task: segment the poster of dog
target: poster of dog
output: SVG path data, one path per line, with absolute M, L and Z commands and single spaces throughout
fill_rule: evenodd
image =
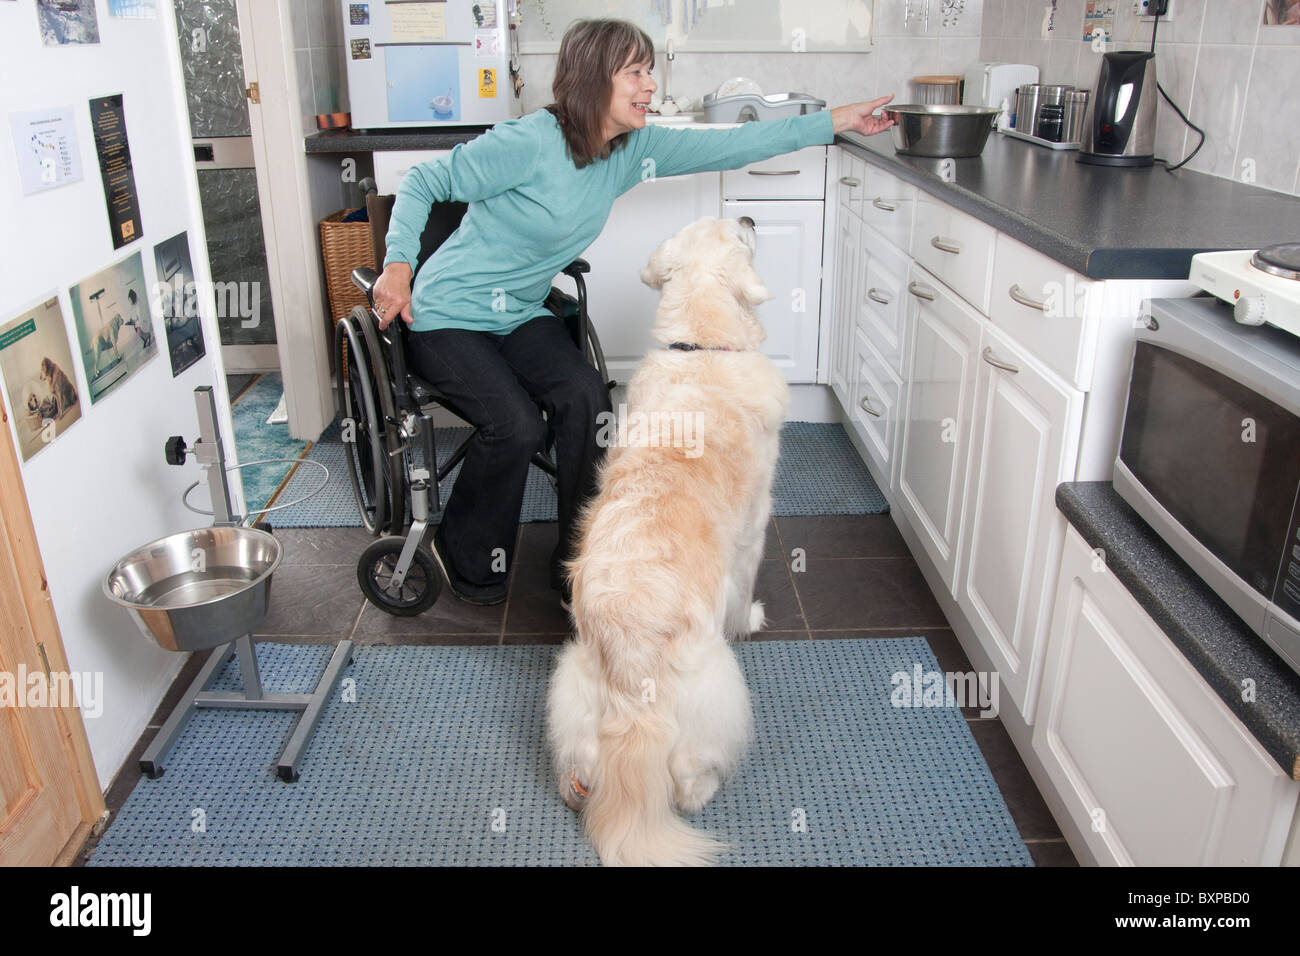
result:
M 1263 24 L 1267 26 L 1300 26 L 1300 0 L 1266 0 L 1264 7 L 1264 15 Z
M 154 246 L 157 281 L 155 287 L 155 308 L 162 315 L 173 377 L 178 376 L 205 355 L 205 344 L 199 316 L 198 303 L 187 234 L 183 232 Z
M 56 296 L 52 296 L 40 304 L 23 312 L 0 328 L 0 372 L 3 376 L 10 415 L 14 421 L 20 452 L 24 462 L 46 447 L 81 417 L 81 403 L 63 311 Z
M 149 291 L 145 285 L 142 255 L 137 252 L 127 258 L 85 279 L 70 288 L 69 292 L 79 343 L 82 367 L 92 405 L 130 377 L 137 370 L 158 354 Z

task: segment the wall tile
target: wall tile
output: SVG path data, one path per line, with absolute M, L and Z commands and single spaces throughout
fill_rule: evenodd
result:
M 311 39 L 307 5 L 300 2 L 292 2 L 289 4 L 290 10 L 294 50 L 301 50 L 309 48 L 311 44 Z
M 982 16 L 980 22 L 981 38 L 995 38 L 1003 36 L 1003 23 L 1006 0 L 984 0 Z
M 1192 91 L 1192 83 L 1197 61 L 1197 46 L 1189 44 L 1158 44 L 1156 65 L 1158 79 L 1166 92 L 1191 119 L 1188 112 Z M 1161 96 L 1157 104 L 1156 156 L 1173 164 L 1179 163 L 1200 138 L 1191 131 Z
M 1079 49 L 1084 44 L 1080 41 L 1054 39 L 1047 41 L 1048 49 L 1045 66 L 1040 69 L 1042 83 L 1059 84 L 1074 85 Z
M 1295 186 L 1294 166 L 1300 153 L 1300 102 L 1294 93 L 1300 85 L 1300 48 L 1261 48 L 1256 50 L 1235 164 L 1235 173 L 1240 176 L 1245 160 L 1254 160 L 1256 184 L 1270 188 L 1291 191 Z
M 1050 36 L 1051 40 L 1073 40 L 1081 42 L 1084 7 L 1084 0 L 1059 0 L 1057 11 L 1053 20 L 1053 25 Z
M 905 16 L 909 11 L 908 0 L 886 0 L 876 5 L 876 28 L 875 35 L 877 39 L 889 37 L 923 37 L 927 35 L 924 29 L 923 12 L 926 0 L 910 0 L 910 18 L 905 26 Z M 935 12 L 940 6 L 939 0 L 930 0 L 930 35 L 937 35 L 938 25 Z
M 1286 45 L 1295 46 L 1300 46 L 1300 27 L 1293 25 L 1289 26 L 1269 25 L 1260 27 L 1257 43 L 1262 46 Z
M 316 132 L 314 87 L 312 78 L 311 55 L 309 50 L 295 50 L 295 62 L 299 107 L 304 133 L 308 134 Z
M 1238 44 L 1255 45 L 1262 21 L 1262 0 L 1213 0 L 1206 9 L 1201 42 L 1211 44 Z
M 1241 46 L 1200 45 L 1190 107 L 1189 118 L 1206 131 L 1206 145 L 1188 167 L 1222 176 L 1233 177 L 1237 140 L 1239 135 L 1254 48 Z
M 938 35 L 943 38 L 962 37 L 980 37 L 982 30 L 983 10 L 986 0 L 965 0 L 963 11 L 954 26 L 944 26 L 941 16 L 937 18 L 939 22 L 938 27 Z M 941 7 L 939 0 L 934 0 L 932 7 L 932 18 L 934 18 L 934 11 Z M 936 29 L 932 19 L 931 27 L 932 33 Z
M 940 42 L 940 73 L 964 74 L 967 68 L 980 60 L 980 39 L 976 37 L 966 37 L 950 38 L 945 36 Z

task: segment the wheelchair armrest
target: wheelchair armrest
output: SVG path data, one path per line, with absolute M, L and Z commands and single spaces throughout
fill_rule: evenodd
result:
M 590 272 L 591 267 L 587 261 L 581 258 L 577 258 L 569 265 L 562 270 L 563 273 L 571 276 L 576 280 L 579 274 L 584 274 Z
M 353 270 L 351 274 L 351 280 L 365 295 L 373 305 L 373 288 L 380 276 L 373 268 L 359 267 Z

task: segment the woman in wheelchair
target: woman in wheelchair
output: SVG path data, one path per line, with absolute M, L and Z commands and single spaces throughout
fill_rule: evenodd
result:
M 399 187 L 386 239 L 387 253 L 372 295 L 381 330 L 399 316 L 409 325 L 409 365 L 477 428 L 435 534 L 433 548 L 453 593 L 470 603 L 495 604 L 505 599 L 529 461 L 545 444 L 548 428 L 555 439 L 559 538 L 551 559 L 551 583 L 568 600 L 562 565 L 571 555 L 575 520 L 582 504 L 593 492 L 603 449 L 597 445 L 598 415 L 611 409 L 608 387 L 558 317 L 544 307 L 553 279 L 597 238 L 617 197 L 647 178 L 730 169 L 808 146 L 830 144 L 839 132 L 878 133 L 892 123 L 873 114 L 889 97 L 782 120 L 747 124 L 728 130 L 676 130 L 646 125 L 646 108 L 657 86 L 651 75 L 655 55 L 649 37 L 631 22 L 607 20 L 576 20 L 563 36 L 553 83 L 554 105 L 502 123 L 446 156 L 412 168 Z M 422 232 L 433 204 L 454 201 L 469 204 L 459 226 L 415 274 Z

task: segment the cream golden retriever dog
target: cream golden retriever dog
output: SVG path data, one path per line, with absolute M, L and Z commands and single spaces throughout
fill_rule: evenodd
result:
M 576 639 L 563 647 L 548 698 L 548 730 L 561 792 L 568 804 L 582 812 L 585 828 L 603 862 L 612 865 L 709 864 L 724 846 L 678 817 L 701 810 L 735 768 L 752 734 L 749 694 L 729 642 L 762 628 L 763 608 L 752 596 L 770 512 L 770 491 L 789 394 L 783 376 L 758 349 L 766 335 L 752 308 L 771 296 L 752 266 L 755 238 L 752 220 L 702 219 L 660 245 L 641 274 L 643 282 L 662 292 L 652 334 L 665 347 L 647 356 L 629 384 L 627 420 L 632 425 L 609 450 L 596 493 L 581 519 L 579 549 L 570 566 Z

